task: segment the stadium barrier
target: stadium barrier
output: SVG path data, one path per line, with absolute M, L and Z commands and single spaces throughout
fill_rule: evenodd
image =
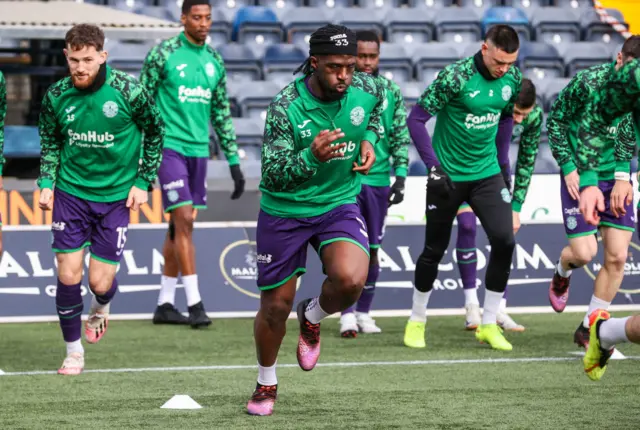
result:
M 201 294 L 206 307 L 213 317 L 247 317 L 255 315 L 258 305 L 259 292 L 256 286 L 257 263 L 255 247 L 256 223 L 231 223 L 198 223 L 194 234 Z M 4 254 L 0 263 L 0 322 L 57 321 L 55 310 L 55 292 L 56 288 L 55 259 L 50 247 L 52 234 L 47 226 L 8 226 L 4 232 Z M 156 305 L 163 262 L 161 251 L 166 229 L 165 225 L 138 224 L 129 229 L 122 262 L 118 267 L 119 292 L 115 298 L 111 310 L 114 319 L 150 319 Z M 562 225 L 532 223 L 523 226 L 517 236 L 517 245 L 513 258 L 508 297 L 509 306 L 521 312 L 550 312 L 547 293 L 555 262 L 566 241 Z M 410 223 L 399 224 L 390 220 L 380 254 L 381 272 L 373 305 L 374 315 L 406 315 L 411 303 L 415 264 L 423 245 L 424 226 Z M 464 299 L 454 253 L 456 230 L 440 267 L 440 273 L 430 303 L 431 314 L 457 314 L 463 311 Z M 630 250 L 622 291 L 613 302 L 625 309 L 640 309 L 634 302 L 640 302 L 640 245 L 634 241 Z M 586 306 L 590 300 L 594 278 L 601 266 L 602 256 L 601 251 L 591 264 L 574 272 L 569 305 Z M 317 295 L 323 279 L 321 264 L 311 247 L 308 253 L 307 272 L 298 284 L 298 299 Z M 483 230 L 478 230 L 478 279 L 479 293 L 482 300 L 489 245 Z M 183 291 L 180 286 L 176 295 L 176 304 L 183 312 L 186 308 Z M 91 294 L 86 286 L 86 275 L 82 289 L 86 311 L 89 307 Z

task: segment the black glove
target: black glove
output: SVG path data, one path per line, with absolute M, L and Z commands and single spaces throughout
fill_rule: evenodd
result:
M 427 185 L 427 192 L 432 192 L 439 196 L 446 197 L 455 189 L 455 187 L 450 178 L 444 171 L 441 166 L 433 166 L 430 171 L 428 176 Z
M 391 187 L 388 198 L 388 205 L 389 207 L 395 204 L 401 203 L 404 199 L 405 182 L 406 178 L 400 176 L 396 176 L 394 184 Z
M 511 176 L 509 172 L 509 167 L 506 163 L 505 165 L 501 165 L 501 172 L 503 176 L 507 188 L 511 193 Z
M 243 194 L 245 185 L 245 180 L 239 164 L 235 165 L 231 165 L 230 168 L 231 176 L 234 182 L 234 190 L 231 196 L 231 199 L 234 200 L 238 199 Z

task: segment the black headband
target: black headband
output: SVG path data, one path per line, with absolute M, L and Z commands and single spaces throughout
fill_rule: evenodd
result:
M 355 33 L 345 27 L 341 27 L 340 31 L 336 32 L 332 35 L 324 33 L 317 32 L 311 35 L 309 55 L 344 55 L 357 56 L 357 41 Z

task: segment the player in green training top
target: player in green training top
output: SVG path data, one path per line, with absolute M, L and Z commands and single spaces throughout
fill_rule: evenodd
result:
M 207 316 L 200 296 L 195 261 L 195 251 L 192 234 L 197 209 L 207 208 L 207 164 L 210 156 L 208 123 L 211 122 L 230 167 L 235 186 L 231 199 L 238 199 L 244 191 L 244 180 L 240 167 L 237 151 L 235 130 L 232 122 L 226 86 L 226 73 L 221 55 L 205 42 L 212 24 L 209 0 L 185 0 L 182 5 L 181 21 L 185 30 L 179 35 L 164 41 L 150 51 L 144 63 L 140 78 L 141 82 L 153 96 L 161 112 L 166 125 L 166 133 L 162 163 L 158 173 L 165 211 L 170 213 L 169 226 L 163 249 L 164 266 L 158 303 L 153 319 L 154 323 L 182 324 L 190 323 L 193 328 L 208 326 L 211 322 Z M 180 272 L 185 291 L 190 318 L 185 318 L 174 306 L 177 277 Z
M 356 337 L 358 331 L 365 333 L 378 333 L 382 331 L 368 313 L 375 293 L 375 286 L 380 270 L 377 253 L 384 235 L 386 213 L 389 206 L 403 201 L 408 162 L 408 148 L 410 140 L 406 122 L 406 109 L 401 91 L 397 84 L 378 73 L 380 46 L 379 36 L 373 31 L 357 31 L 358 49 L 357 70 L 377 77 L 380 83 L 385 89 L 385 98 L 383 107 L 381 139 L 375 147 L 376 155 L 376 162 L 367 176 L 362 177 L 362 190 L 358 197 L 358 204 L 366 224 L 369 237 L 370 257 L 369 271 L 363 291 L 355 306 L 349 308 L 341 313 L 340 332 L 342 337 Z M 393 165 L 395 173 L 395 181 L 390 188 L 390 158 L 393 158 Z
M 607 309 L 617 292 L 623 279 L 627 252 L 635 227 L 633 205 L 633 192 L 630 182 L 630 163 L 636 142 L 631 115 L 617 118 L 603 130 L 607 131 L 607 149 L 602 152 L 596 178 L 598 186 L 611 202 L 599 215 L 601 219 L 598 227 L 588 224 L 580 214 L 579 203 L 580 184 L 582 175 L 576 170 L 578 149 L 581 144 L 579 129 L 583 117 L 588 114 L 587 103 L 600 89 L 606 86 L 610 77 L 626 63 L 640 56 L 640 37 L 635 36 L 626 40 L 615 62 L 592 67 L 577 74 L 560 94 L 554 103 L 548 118 L 549 141 L 552 152 L 561 169 L 561 197 L 565 230 L 569 243 L 561 252 L 549 290 L 549 298 L 551 305 L 556 312 L 562 312 L 565 308 L 569 294 L 570 278 L 573 270 L 590 263 L 598 251 L 596 232 L 600 231 L 606 256 L 595 280 L 594 291 L 589 308 L 574 334 L 574 342 L 586 348 L 589 341 L 589 315 L 596 309 Z
M 503 175 L 507 184 L 507 188 L 511 189 L 511 175 L 509 171 L 509 142 L 519 141 L 515 177 L 515 186 L 512 199 L 513 221 L 513 229 L 515 234 L 520 228 L 520 212 L 525 200 L 533 173 L 538 150 L 543 118 L 543 110 L 536 102 L 536 90 L 532 81 L 528 79 L 523 79 L 520 93 L 515 103 L 513 115 L 514 123 L 513 132 L 510 140 L 502 139 L 497 139 L 498 151 L 498 159 L 502 167 Z M 464 291 L 465 301 L 465 329 L 474 331 L 482 322 L 481 311 L 477 294 L 477 284 L 476 217 L 468 204 L 463 204 L 457 215 L 458 232 L 456 242 L 456 258 Z M 526 327 L 515 322 L 506 311 L 507 299 L 507 288 L 505 290 L 497 316 L 497 324 L 505 330 L 516 331 L 524 331 Z
M 480 51 L 445 68 L 423 94 L 408 118 L 409 129 L 415 145 L 429 169 L 426 204 L 427 222 L 425 245 L 416 266 L 412 314 L 406 326 L 404 342 L 408 347 L 425 348 L 426 308 L 438 271 L 438 266 L 449 244 L 453 222 L 461 204 L 467 201 L 478 217 L 488 237 L 491 247 L 485 282 L 486 290 L 482 323 L 476 330 L 476 338 L 499 350 L 511 350 L 512 346 L 505 338 L 497 323 L 497 314 L 510 272 L 512 254 L 515 246 L 511 195 L 501 171 L 497 148 L 504 141 L 508 142 L 512 135 L 514 106 L 520 92 L 522 76 L 519 70 L 513 66 L 519 51 L 519 39 L 515 30 L 508 25 L 497 25 L 490 28 Z M 424 124 L 435 114 L 437 119 L 432 145 Z
M 98 26 L 81 24 L 70 29 L 65 37 L 65 52 L 71 76 L 58 81 L 49 88 L 43 99 L 39 123 L 41 143 L 40 175 L 38 181 L 40 192 L 39 206 L 44 210 L 53 210 L 52 225 L 52 248 L 56 255 L 58 276 L 56 294 L 56 305 L 64 340 L 67 346 L 67 356 L 57 373 L 76 376 L 84 369 L 84 352 L 81 342 L 81 318 L 83 307 L 81 291 L 84 262 L 84 248 L 89 247 L 91 257 L 88 270 L 89 286 L 94 295 L 85 329 L 86 340 L 90 343 L 97 343 L 106 332 L 108 325 L 109 305 L 117 290 L 116 271 L 123 254 L 127 238 L 130 210 L 136 210 L 147 202 L 149 186 L 155 181 L 161 158 L 164 124 L 157 108 L 147 91 L 131 76 L 106 65 L 107 53 L 103 50 L 105 34 Z
M 0 191 L 4 190 L 3 189 L 3 183 L 2 179 L 4 162 L 5 162 L 3 154 L 4 142 L 4 125 L 6 114 L 7 109 L 6 90 L 6 82 L 3 74 L 0 71 Z M 2 244 L 2 213 L 0 213 L 0 258 L 2 257 L 2 253 L 3 249 Z
M 276 361 L 296 292 L 297 278 L 305 272 L 307 247 L 310 243 L 320 255 L 327 278 L 323 284 L 320 296 L 298 302 L 297 311 L 300 328 L 297 352 L 298 363 L 303 370 L 310 371 L 316 366 L 320 352 L 320 321 L 330 315 L 344 310 L 355 303 L 364 286 L 369 265 L 369 242 L 366 224 L 356 203 L 361 189 L 361 176 L 369 172 L 376 159 L 374 147 L 380 139 L 381 118 L 384 99 L 384 89 L 375 77 L 356 71 L 357 44 L 355 33 L 344 26 L 328 25 L 317 30 L 311 35 L 309 57 L 300 69 L 304 75 L 285 87 L 274 99 L 268 108 L 262 154 L 261 208 L 257 228 L 257 243 L 258 287 L 262 291 L 254 328 L 259 368 L 257 386 L 247 406 L 248 413 L 254 415 L 271 415 L 277 394 Z

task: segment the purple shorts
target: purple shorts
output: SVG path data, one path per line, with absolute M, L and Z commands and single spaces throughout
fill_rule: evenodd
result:
M 204 157 L 188 157 L 170 149 L 164 149 L 162 162 L 158 172 L 158 177 L 162 192 L 162 199 L 165 212 L 169 212 L 174 209 L 182 206 L 191 205 L 197 209 L 206 209 L 207 191 L 207 167 L 208 159 Z
M 272 289 L 281 286 L 297 274 L 306 273 L 307 245 L 311 244 L 319 255 L 323 246 L 338 241 L 347 241 L 353 243 L 362 248 L 364 252 L 369 253 L 368 234 L 358 206 L 354 204 L 346 204 L 338 207 L 322 215 L 308 218 L 284 218 L 272 216 L 261 210 L 258 217 L 256 239 L 257 244 L 258 288 L 262 290 Z
M 579 208 L 579 202 L 571 197 L 569 193 L 563 176 L 561 176 L 561 200 L 565 230 L 567 237 L 571 238 L 589 235 L 597 233 L 597 228 L 587 223 L 584 219 Z M 635 223 L 633 207 L 633 203 L 624 207 L 627 214 L 617 219 L 610 209 L 610 199 L 611 193 L 615 184 L 615 180 L 608 180 L 606 181 L 599 181 L 598 186 L 604 195 L 605 205 L 605 211 L 600 213 L 601 220 L 600 225 L 624 230 L 635 231 Z
M 126 207 L 126 199 L 109 203 L 92 202 L 77 197 L 55 188 L 52 221 L 52 233 L 53 237 L 52 246 L 54 253 L 69 253 L 81 250 L 89 245 L 92 257 L 100 261 L 112 264 L 118 264 L 121 260 L 127 238 L 127 234 L 130 216 L 130 209 Z
M 388 202 L 390 186 L 380 187 L 375 187 L 363 184 L 361 192 L 357 197 L 357 202 L 363 217 L 366 223 L 369 236 L 369 244 L 370 248 L 379 248 L 384 236 L 385 228 L 385 221 L 388 210 Z

